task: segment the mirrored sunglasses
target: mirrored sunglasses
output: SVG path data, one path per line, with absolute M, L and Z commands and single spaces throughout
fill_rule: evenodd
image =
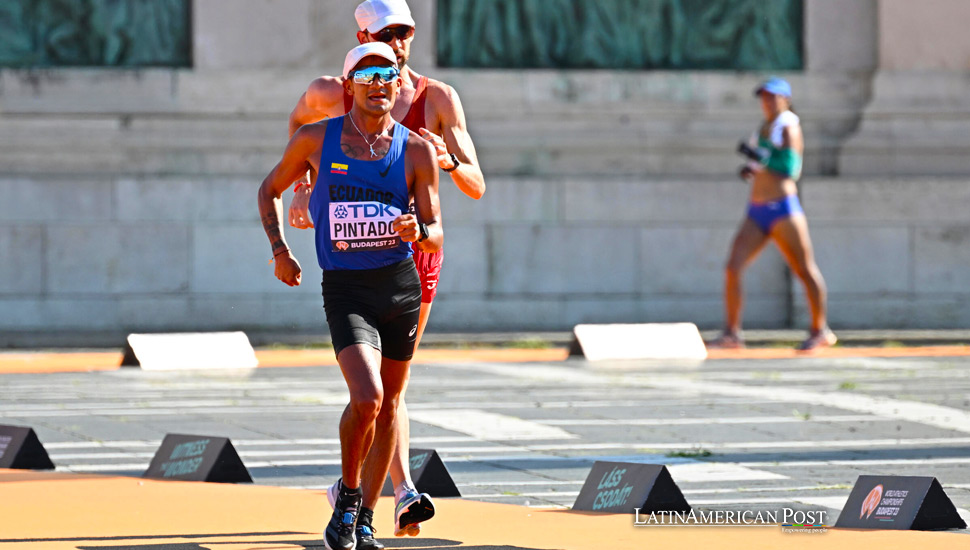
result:
M 353 79 L 356 84 L 373 84 L 377 78 L 386 83 L 390 83 L 396 80 L 400 76 L 400 71 L 394 67 L 382 66 L 373 66 L 358 70 L 353 73 Z
M 398 39 L 405 40 L 413 36 L 414 32 L 414 27 L 406 26 L 397 26 L 393 27 L 387 27 L 371 35 L 376 39 L 381 42 L 389 43 L 396 38 Z

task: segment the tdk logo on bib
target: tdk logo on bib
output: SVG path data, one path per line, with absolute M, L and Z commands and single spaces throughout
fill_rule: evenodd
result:
M 334 213 L 338 216 L 347 217 L 348 209 L 354 218 L 363 218 L 368 219 L 373 218 L 390 217 L 392 221 L 400 214 L 400 210 L 385 204 L 374 202 L 365 202 L 361 203 L 338 203 Z
M 393 221 L 402 214 L 398 208 L 378 202 L 331 202 L 329 206 L 329 219 L 332 250 L 336 252 L 351 252 L 381 250 L 394 248 L 400 244 L 400 239 L 392 229 Z

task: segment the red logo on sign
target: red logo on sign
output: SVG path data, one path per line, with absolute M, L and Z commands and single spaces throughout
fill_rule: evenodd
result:
M 345 251 L 349 249 L 349 245 L 347 242 L 343 241 L 338 241 L 336 244 L 337 249 L 341 251 Z
M 868 519 L 877 508 L 882 498 L 883 490 L 883 485 L 876 485 L 870 492 L 862 504 L 860 515 L 860 519 L 864 516 Z

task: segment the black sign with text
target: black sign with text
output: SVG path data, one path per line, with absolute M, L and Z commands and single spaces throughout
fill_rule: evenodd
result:
M 48 454 L 32 428 L 16 426 L 0 425 L 0 468 L 36 470 L 54 469 L 55 467 Z
M 643 515 L 653 512 L 670 511 L 690 512 L 690 507 L 680 490 L 674 482 L 665 465 L 596 461 L 593 466 L 572 508 L 576 510 L 633 514 L 636 507 Z
M 863 475 L 858 478 L 836 524 L 840 528 L 909 530 L 966 529 L 965 523 L 935 477 L 901 476 L 875 476 Z
M 435 450 L 411 448 L 410 452 L 409 467 L 416 490 L 421 493 L 425 493 L 433 497 L 461 497 L 460 493 L 445 465 Z M 394 491 L 389 475 L 381 492 L 382 496 L 394 496 Z
M 142 477 L 148 478 L 231 483 L 244 482 L 252 482 L 251 476 L 228 438 L 177 434 L 167 434 Z

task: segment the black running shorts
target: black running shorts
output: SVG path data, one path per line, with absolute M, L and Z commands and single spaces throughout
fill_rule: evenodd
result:
M 385 358 L 406 362 L 412 358 L 416 339 L 421 299 L 421 284 L 413 259 L 409 259 L 382 268 L 365 270 L 328 270 L 323 272 L 322 291 L 325 311 L 336 355 L 347 347 L 356 344 L 367 344 L 380 351 Z

